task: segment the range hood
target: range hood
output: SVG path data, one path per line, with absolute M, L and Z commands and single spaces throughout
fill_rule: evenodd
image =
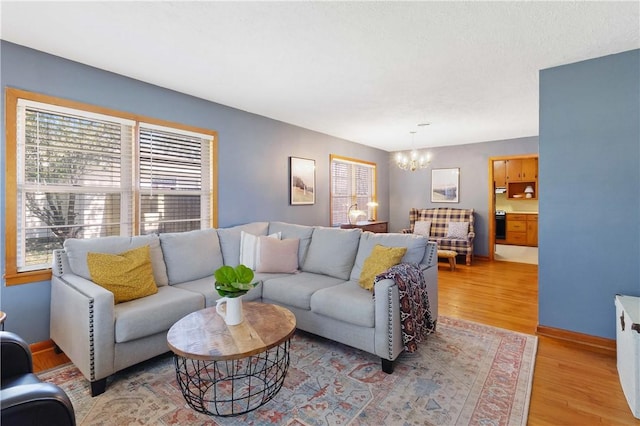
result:
M 506 187 L 496 187 L 495 189 L 495 193 L 498 194 L 506 193 L 507 191 Z

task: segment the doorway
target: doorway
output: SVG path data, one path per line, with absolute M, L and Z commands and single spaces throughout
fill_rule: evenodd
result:
M 506 261 L 534 264 L 538 264 L 537 224 L 539 215 L 538 208 L 538 179 L 537 172 L 538 154 L 524 154 L 522 155 L 493 157 L 489 158 L 488 166 L 489 216 L 489 233 L 488 237 L 489 255 L 489 260 Z

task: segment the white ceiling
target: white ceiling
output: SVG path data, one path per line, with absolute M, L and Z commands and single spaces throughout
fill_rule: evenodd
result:
M 2 39 L 236 108 L 389 151 L 411 148 L 410 131 L 416 130 L 415 147 L 434 147 L 538 135 L 538 70 L 638 48 L 640 48 L 640 2 L 195 2 L 0 2 Z M 432 123 L 427 127 L 416 127 L 423 122 Z

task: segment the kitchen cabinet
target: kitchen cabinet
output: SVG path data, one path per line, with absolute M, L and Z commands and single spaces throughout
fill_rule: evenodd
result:
M 497 160 L 493 162 L 493 166 L 494 186 L 495 188 L 502 187 L 506 187 L 506 160 Z
M 506 178 L 507 182 L 529 182 L 537 180 L 538 159 L 534 157 L 529 158 L 519 158 L 506 160 Z
M 538 246 L 538 215 L 529 214 L 527 216 L 527 220 L 526 224 L 527 228 L 527 246 L 531 246 L 536 247 Z
M 519 158 L 506 160 L 505 168 L 506 174 L 507 198 L 515 200 L 520 199 L 526 199 L 526 195 L 525 191 L 529 186 L 533 191 L 529 199 L 538 199 L 538 193 L 537 177 L 538 173 L 538 160 L 535 156 L 528 158 Z
M 528 246 L 538 246 L 538 237 L 537 224 L 538 214 L 521 214 L 507 213 L 506 224 L 506 244 Z

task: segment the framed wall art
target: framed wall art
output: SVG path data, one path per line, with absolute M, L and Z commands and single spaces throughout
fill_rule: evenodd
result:
M 431 202 L 455 203 L 459 203 L 459 168 L 447 168 L 445 169 L 432 169 L 431 196 Z
M 290 205 L 313 205 L 315 202 L 315 160 L 295 157 L 289 157 L 289 165 L 290 177 L 289 181 L 290 193 Z

